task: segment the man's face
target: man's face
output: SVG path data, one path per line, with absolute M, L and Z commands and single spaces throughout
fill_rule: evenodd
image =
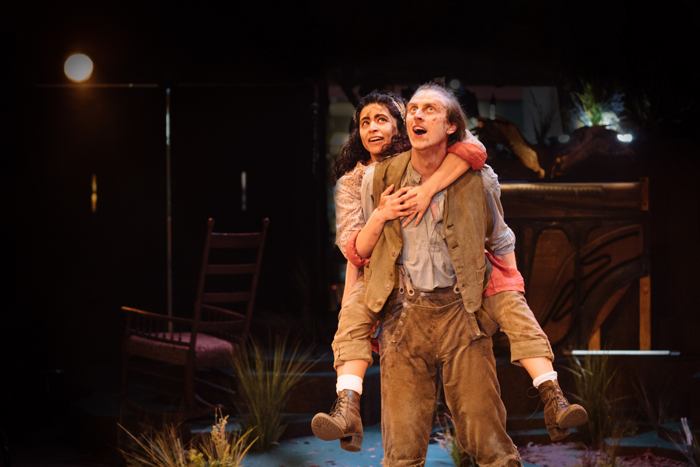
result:
M 382 151 L 384 145 L 391 143 L 392 136 L 397 134 L 396 122 L 387 109 L 382 105 L 374 103 L 366 106 L 362 109 L 359 118 L 359 127 L 360 135 L 363 145 L 371 155 L 379 155 Z
M 456 125 L 449 123 L 447 119 L 447 106 L 444 98 L 439 92 L 431 90 L 424 90 L 416 93 L 411 99 L 407 107 L 407 115 L 406 119 L 408 135 L 414 149 L 423 149 L 438 145 L 457 129 Z

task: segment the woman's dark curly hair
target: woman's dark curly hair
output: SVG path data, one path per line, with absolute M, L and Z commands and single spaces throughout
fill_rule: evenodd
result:
M 396 122 L 398 133 L 392 137 L 392 141 L 384 146 L 382 153 L 384 157 L 394 156 L 410 149 L 411 145 L 407 133 L 404 118 L 396 103 L 398 102 L 405 108 L 406 101 L 395 93 L 388 91 L 380 91 L 374 90 L 361 99 L 355 111 L 351 125 L 351 129 L 348 141 L 344 144 L 336 160 L 334 168 L 334 177 L 335 181 L 356 167 L 358 160 L 365 164 L 372 158 L 363 145 L 360 135 L 358 123 L 360 114 L 364 107 L 371 104 L 380 104 L 387 109 Z

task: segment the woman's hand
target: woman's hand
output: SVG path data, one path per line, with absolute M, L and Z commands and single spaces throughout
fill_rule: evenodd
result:
M 411 189 L 407 187 L 401 188 L 393 194 L 394 185 L 392 184 L 382 193 L 377 207 L 368 218 L 364 227 L 359 231 L 357 236 L 354 241 L 356 254 L 360 259 L 357 264 L 362 263 L 370 257 L 382 231 L 386 222 L 401 217 L 405 217 L 412 214 L 416 203 L 412 199 L 415 195 L 406 194 Z M 350 246 L 346 246 L 346 251 L 349 259 L 351 257 L 348 249 L 354 249 Z M 348 245 L 353 239 L 352 235 L 348 240 Z
M 407 187 L 401 188 L 392 194 L 395 185 L 392 184 L 382 193 L 377 210 L 384 222 L 401 217 L 402 218 L 408 216 L 415 215 L 415 211 L 416 201 L 408 201 L 418 194 L 414 192 L 410 193 L 412 187 Z
M 422 185 L 418 185 L 420 186 L 412 187 L 407 196 L 413 196 L 415 207 L 414 212 L 407 217 L 402 224 L 402 227 L 406 227 L 415 217 L 415 227 L 419 224 L 423 216 L 430 206 L 433 196 L 431 192 Z

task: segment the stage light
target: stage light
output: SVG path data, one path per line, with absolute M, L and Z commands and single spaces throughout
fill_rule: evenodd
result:
M 90 58 L 83 54 L 74 54 L 67 59 L 64 66 L 64 71 L 66 75 L 70 80 L 78 83 L 83 82 L 90 78 L 93 70 L 93 63 Z
M 92 212 L 95 213 L 97 208 L 97 185 L 96 174 L 92 174 L 92 192 L 91 196 Z
M 245 171 L 241 171 L 241 210 L 246 212 L 247 208 L 247 175 Z
M 631 142 L 633 139 L 633 138 L 631 134 L 618 134 L 617 137 L 619 141 L 627 143 Z
M 559 135 L 557 138 L 560 143 L 568 143 L 570 139 L 570 136 L 565 134 L 561 134 L 563 135 Z
M 458 90 L 461 84 L 459 80 L 457 79 L 452 79 L 449 83 L 450 88 L 451 88 L 454 90 Z

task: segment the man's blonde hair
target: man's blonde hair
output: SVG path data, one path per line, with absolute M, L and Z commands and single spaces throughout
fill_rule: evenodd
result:
M 447 89 L 444 85 L 443 81 L 439 79 L 435 79 L 418 87 L 414 94 L 423 91 L 434 91 L 440 93 L 444 98 L 447 109 L 447 119 L 450 124 L 454 124 L 457 128 L 455 132 L 449 135 L 447 143 L 448 147 L 455 143 L 463 141 L 467 138 L 467 126 L 468 118 L 461 106 L 456 96 L 452 90 Z

